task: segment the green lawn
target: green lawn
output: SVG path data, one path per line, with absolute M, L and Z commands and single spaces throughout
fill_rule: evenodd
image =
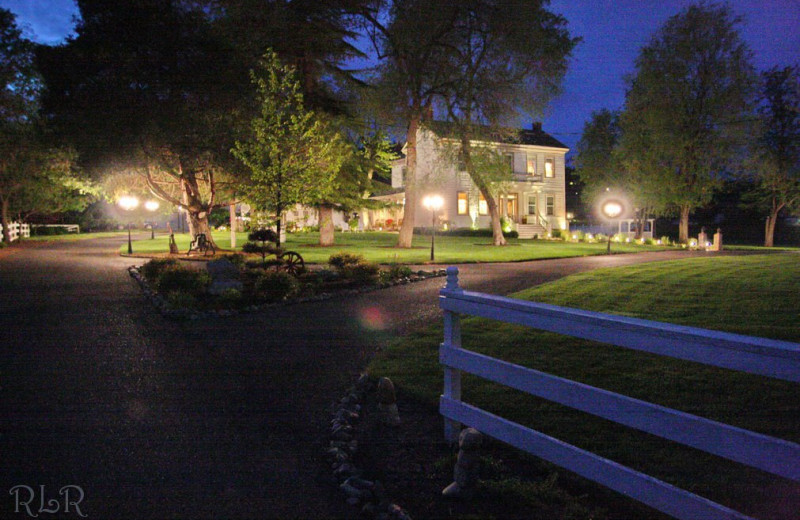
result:
M 437 236 L 435 250 L 437 264 L 457 263 L 515 261 L 605 254 L 606 247 L 605 243 L 573 243 L 557 241 L 543 241 L 508 239 L 509 247 L 491 247 L 491 237 L 465 237 Z M 396 249 L 397 234 L 381 232 L 346 233 L 336 232 L 336 245 L 329 247 L 318 247 L 319 233 L 288 234 L 284 249 L 299 252 L 308 263 L 326 263 L 331 254 L 344 250 L 363 255 L 367 260 L 379 263 L 395 263 L 420 264 L 430 262 L 430 236 L 415 236 L 412 249 Z M 154 240 L 138 240 L 133 243 L 134 254 L 164 253 L 168 251 L 168 236 L 158 234 Z M 611 252 L 638 252 L 652 250 L 664 250 L 659 246 L 644 246 L 614 243 Z M 214 240 L 223 249 L 230 249 L 230 232 L 213 232 Z M 176 234 L 175 238 L 179 249 L 184 252 L 189 248 L 189 234 Z M 237 244 L 239 248 L 247 239 L 246 233 L 238 233 Z M 120 253 L 126 253 L 127 245 L 120 247 Z
M 732 257 L 698 258 L 582 273 L 514 295 L 518 298 L 566 306 L 799 342 L 800 330 L 800 256 L 794 253 Z M 463 322 L 463 341 L 465 348 L 588 384 L 800 443 L 800 385 L 778 381 L 551 334 L 471 317 Z M 464 400 L 712 499 L 747 511 L 753 504 L 769 504 L 769 489 L 778 489 L 798 496 L 800 486 L 692 449 L 687 448 L 466 375 L 463 379 Z M 394 342 L 376 356 L 368 369 L 373 376 L 389 376 L 398 387 L 433 408 L 442 390 L 442 374 L 436 353 L 442 338 L 441 323 L 421 332 Z

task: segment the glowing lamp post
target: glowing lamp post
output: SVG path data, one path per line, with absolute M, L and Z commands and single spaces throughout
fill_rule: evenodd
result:
M 118 203 L 125 211 L 130 212 L 138 206 L 139 202 L 137 198 L 132 196 L 124 196 L 119 199 Z M 131 229 L 131 222 L 129 219 L 128 226 L 128 255 L 132 254 Z
M 431 211 L 432 217 L 431 251 L 430 258 L 431 262 L 434 262 L 435 231 L 436 212 L 442 208 L 444 202 L 442 197 L 438 195 L 431 195 L 423 197 L 423 206 L 427 209 Z
M 154 212 L 159 209 L 160 204 L 156 201 L 150 200 L 145 203 L 145 209 L 150 212 Z M 154 220 L 151 224 L 151 239 L 154 239 L 154 230 L 155 224 Z
M 612 220 L 619 217 L 624 211 L 624 207 L 621 201 L 615 200 L 606 200 L 601 207 L 601 212 L 607 219 Z M 613 233 L 611 233 L 608 238 L 607 245 L 607 254 L 610 254 L 611 250 L 611 240 Z

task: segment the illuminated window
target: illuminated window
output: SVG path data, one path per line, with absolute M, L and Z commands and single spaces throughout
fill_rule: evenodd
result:
M 546 198 L 546 216 L 554 216 L 555 212 L 554 210 L 555 206 L 555 196 L 553 195 L 547 195 Z
M 481 192 L 480 196 L 478 209 L 479 207 L 479 215 L 488 215 L 488 206 L 486 200 Z
M 457 215 L 468 215 L 468 194 L 465 192 L 457 192 Z
M 527 158 L 527 172 L 529 176 L 535 176 L 536 174 L 536 156 L 534 155 L 528 155 Z
M 551 158 L 549 158 L 545 160 L 545 177 L 549 178 L 553 178 L 554 176 L 554 160 Z

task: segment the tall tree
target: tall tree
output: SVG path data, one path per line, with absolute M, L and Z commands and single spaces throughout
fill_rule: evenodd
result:
M 781 211 L 800 209 L 800 65 L 786 67 L 776 67 L 762 73 L 762 82 L 759 108 L 760 136 L 754 140 L 752 176 L 756 182 L 756 188 L 752 194 L 759 207 L 764 209 L 766 214 L 764 245 L 771 248 L 774 243 L 774 235 L 776 223 Z
M 391 162 L 395 157 L 391 144 L 382 132 L 376 131 L 357 138 L 349 144 L 350 149 L 336 177 L 337 189 L 321 200 L 317 207 L 319 213 L 320 231 L 319 246 L 334 246 L 335 237 L 332 213 L 336 210 L 346 213 L 371 208 L 380 207 L 380 203 L 368 199 L 372 186 L 372 180 L 375 173 L 387 174 L 391 169 Z
M 38 98 L 41 82 L 34 63 L 34 44 L 22 37 L 14 16 L 10 11 L 0 8 L 0 223 L 3 229 L 3 240 L 9 243 L 11 214 L 27 215 L 33 212 L 51 213 L 80 207 L 93 187 L 72 168 L 72 153 L 50 147 L 44 139 L 41 126 L 37 120 Z
M 246 140 L 236 142 L 232 152 L 250 171 L 249 183 L 242 187 L 246 198 L 262 209 L 270 211 L 276 217 L 277 231 L 277 245 L 280 245 L 281 221 L 286 211 L 296 204 L 314 205 L 328 200 L 336 187 L 337 175 L 349 151 L 335 127 L 325 116 L 321 116 L 305 107 L 298 77 L 293 67 L 282 65 L 275 52 L 268 52 L 264 57 L 261 68 L 251 74 L 259 93 L 258 115 L 252 120 L 250 133 Z
M 755 73 L 751 63 L 751 53 L 737 31 L 741 21 L 726 4 L 702 3 L 690 6 L 668 20 L 641 52 L 636 61 L 636 71 L 630 79 L 625 108 L 620 120 L 623 133 L 620 145 L 621 156 L 627 170 L 637 172 L 648 179 L 657 188 L 664 205 L 680 215 L 679 241 L 688 242 L 689 215 L 695 209 L 708 203 L 720 182 L 721 174 L 737 167 L 755 85 Z
M 460 146 L 460 155 L 467 171 L 487 202 L 492 224 L 494 245 L 504 245 L 499 210 L 492 185 L 498 179 L 478 169 L 471 158 L 476 148 L 472 141 L 501 132 L 503 126 L 517 119 L 522 114 L 539 115 L 552 96 L 557 93 L 567 67 L 567 59 L 578 40 L 569 37 L 565 19 L 547 10 L 547 0 L 464 0 L 453 4 L 454 28 L 450 37 L 448 57 L 450 81 L 446 82 L 441 96 Z M 511 171 L 505 176 L 510 180 Z
M 404 215 L 397 243 L 398 247 L 409 248 L 412 242 L 418 197 L 417 188 L 417 133 L 425 117 L 432 119 L 432 107 L 436 96 L 444 92 L 445 84 L 452 80 L 447 61 L 449 38 L 453 35 L 457 2 L 432 2 L 425 0 L 379 0 L 372 3 L 372 8 L 364 8 L 360 14 L 367 23 L 367 31 L 374 46 L 379 62 L 373 80 L 373 94 L 382 116 L 393 123 L 403 123 L 406 129 L 406 165 L 404 177 L 405 195 Z
M 98 176 L 121 172 L 133 172 L 137 183 L 161 199 L 186 210 L 192 234 L 208 233 L 208 216 L 213 209 L 229 202 L 218 198 L 225 181 L 224 174 L 236 167 L 229 152 L 235 137 L 242 103 L 248 99 L 247 69 L 238 68 L 228 45 L 212 29 L 211 20 L 201 3 L 172 0 L 128 0 L 117 2 L 97 0 L 78 0 L 81 18 L 74 37 L 64 46 L 40 49 L 39 62 L 48 87 L 44 99 L 44 113 L 66 139 L 75 145 L 86 168 Z

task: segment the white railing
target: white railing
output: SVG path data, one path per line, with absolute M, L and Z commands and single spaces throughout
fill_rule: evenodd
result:
M 9 226 L 10 241 L 15 241 L 21 237 L 26 238 L 30 237 L 30 226 L 27 224 L 15 222 L 11 222 Z M 2 232 L 4 226 L 0 225 L 0 243 L 4 240 Z
M 440 399 L 440 413 L 445 417 L 445 437 L 454 442 L 463 423 L 488 435 L 576 473 L 679 519 L 748 519 L 745 515 L 629 468 L 470 405 L 461 401 L 461 372 L 467 372 L 536 396 L 796 481 L 800 481 L 800 445 L 575 382 L 466 350 L 461 347 L 460 315 L 471 315 L 667 356 L 789 381 L 800 382 L 800 345 L 792 343 L 566 308 L 467 291 L 458 287 L 458 268 L 448 267 L 447 284 L 440 292 L 440 306 L 444 312 L 444 341 L 440 348 L 440 362 L 444 367 L 444 392 Z

